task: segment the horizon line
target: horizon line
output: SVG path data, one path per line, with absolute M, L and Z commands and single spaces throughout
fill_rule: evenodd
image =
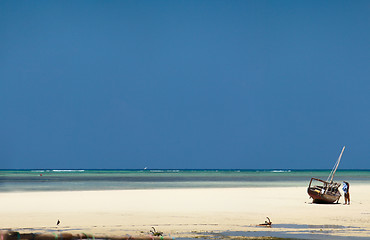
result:
M 307 170 L 332 170 L 329 168 L 249 168 L 251 169 L 243 168 L 0 168 L 0 171 L 15 170 L 70 170 L 74 171 L 83 170 L 108 170 L 106 171 L 115 170 L 122 170 L 131 171 L 144 170 L 148 171 L 153 170 L 206 170 L 210 171 L 223 170 L 235 171 L 236 170 L 244 171 L 267 170 L 275 170 L 298 171 Z M 360 168 L 344 168 L 336 170 L 339 171 L 344 170 L 363 171 L 370 171 L 370 169 Z

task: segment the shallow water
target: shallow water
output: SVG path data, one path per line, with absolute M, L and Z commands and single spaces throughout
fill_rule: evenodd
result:
M 255 170 L 226 170 L 222 169 L 214 170 L 122 170 L 39 170 L 35 170 L 0 170 L 0 192 L 13 191 L 69 191 L 94 190 L 146 189 L 177 188 L 209 188 L 232 187 L 302 187 L 307 185 L 311 177 L 321 178 L 325 181 L 331 170 L 283 170 L 279 169 Z M 370 184 L 370 170 L 342 170 L 337 172 L 335 180 L 339 182 L 345 180 L 357 184 Z

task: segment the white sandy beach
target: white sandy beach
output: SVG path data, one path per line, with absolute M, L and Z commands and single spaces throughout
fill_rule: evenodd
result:
M 72 232 L 79 232 L 83 231 L 95 234 L 115 235 L 128 234 L 134 235 L 147 233 L 153 225 L 165 234 L 177 237 L 182 236 L 192 236 L 196 232 L 212 231 L 216 232 L 231 231 L 287 231 L 281 227 L 287 224 L 310 225 L 321 225 L 333 235 L 340 236 L 368 236 L 370 232 L 370 185 L 351 186 L 351 196 L 353 200 L 350 206 L 341 204 L 325 205 L 312 204 L 304 187 L 262 188 L 239 188 L 140 190 L 48 192 L 16 192 L 0 193 L 0 229 L 11 229 L 25 232 L 36 231 L 45 231 L 49 229 L 57 229 Z M 267 215 L 273 222 L 273 228 L 256 227 L 256 225 L 265 221 Z M 320 227 L 312 230 L 320 234 L 324 230 Z M 61 222 L 60 226 L 56 227 L 56 223 L 59 218 Z M 332 227 L 329 226 L 344 226 L 345 228 Z

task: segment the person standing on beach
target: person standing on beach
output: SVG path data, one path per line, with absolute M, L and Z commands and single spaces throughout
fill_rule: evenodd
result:
M 345 181 L 343 181 L 343 188 L 342 188 L 344 192 L 345 203 L 344 203 L 346 206 L 347 202 L 349 206 L 350 204 L 350 200 L 349 187 L 349 183 Z

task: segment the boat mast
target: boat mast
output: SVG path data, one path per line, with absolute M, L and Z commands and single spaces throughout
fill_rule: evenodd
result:
M 338 167 L 343 153 L 345 148 L 345 146 L 343 146 L 342 150 L 338 159 L 327 180 L 327 182 L 332 183 L 333 181 L 334 176 Z

